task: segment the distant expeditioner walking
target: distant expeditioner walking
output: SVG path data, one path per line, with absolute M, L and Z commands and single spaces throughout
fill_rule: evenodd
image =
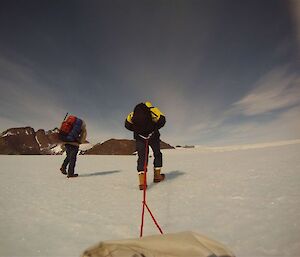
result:
M 80 144 L 84 143 L 86 140 L 87 134 L 85 122 L 81 119 L 75 116 L 70 115 L 67 119 L 65 119 L 61 125 L 59 134 L 59 138 L 63 141 L 66 149 L 66 156 L 60 169 L 61 172 L 69 178 L 78 177 L 78 174 L 75 173 L 75 167 Z
M 144 103 L 140 103 L 135 106 L 134 111 L 130 113 L 127 117 L 125 121 L 125 127 L 129 130 L 134 132 L 134 138 L 136 141 L 136 148 L 138 153 L 137 168 L 139 180 L 139 189 L 144 190 L 148 185 L 144 185 L 145 177 L 145 163 L 148 164 L 148 150 L 150 145 L 153 151 L 154 157 L 154 175 L 153 182 L 158 183 L 165 179 L 165 174 L 161 174 L 162 162 L 162 154 L 160 150 L 160 136 L 159 129 L 163 127 L 166 123 L 166 119 L 162 112 L 156 107 L 152 106 L 152 102 L 146 102 Z

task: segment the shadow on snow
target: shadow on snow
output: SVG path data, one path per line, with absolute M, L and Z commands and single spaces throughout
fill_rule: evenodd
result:
M 178 170 L 175 171 L 171 171 L 167 173 L 165 173 L 165 180 L 159 183 L 164 183 L 177 178 L 180 176 L 184 175 L 186 173 Z M 151 183 L 150 185 L 149 183 L 147 189 L 151 189 L 154 185 L 155 186 L 156 183 Z M 149 179 L 148 181 L 150 182 Z
M 92 173 L 79 175 L 79 177 L 84 177 L 99 176 L 108 175 L 121 172 L 120 170 L 114 170 L 112 171 L 108 171 L 94 172 Z
M 169 180 L 177 179 L 176 178 L 185 174 L 185 172 L 177 170 L 175 171 L 173 171 L 166 173 L 166 178 L 167 182 Z

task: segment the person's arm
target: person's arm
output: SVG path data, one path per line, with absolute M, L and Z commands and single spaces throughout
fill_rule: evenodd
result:
M 166 123 L 166 119 L 164 115 L 160 115 L 160 116 L 157 122 L 156 121 L 156 125 L 158 129 L 162 128 L 165 124 Z
M 132 120 L 133 112 L 131 112 L 127 117 L 125 121 L 125 128 L 131 131 L 134 131 L 134 126 Z
M 158 129 L 162 128 L 165 124 L 166 123 L 166 119 L 163 113 L 156 107 L 153 107 L 150 109 L 152 114 L 152 118 L 156 125 L 157 130 Z

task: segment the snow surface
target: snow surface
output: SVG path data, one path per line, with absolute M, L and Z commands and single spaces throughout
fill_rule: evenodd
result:
M 66 154 L 65 149 L 65 148 L 61 146 L 63 145 L 57 144 L 59 145 L 56 145 L 51 148 L 50 147 L 50 152 L 53 154 L 61 154 L 65 155 Z M 79 150 L 78 155 L 79 155 L 81 151 L 86 151 L 92 148 L 95 145 L 88 143 L 84 144 L 82 144 L 79 146 Z
M 255 148 L 241 150 L 236 147 L 227 151 L 204 151 L 198 148 L 186 149 L 163 150 L 166 181 L 155 185 L 151 182 L 153 165 L 149 165 L 148 180 L 149 178 L 148 205 L 165 233 L 191 230 L 226 244 L 238 257 L 261 257 L 270 256 L 300 257 L 300 143 L 291 144 Z M 138 180 L 135 168 L 137 156 L 79 156 L 76 169 L 80 176 L 73 179 L 68 179 L 58 171 L 64 156 L 2 156 L 0 158 L 1 165 L 0 170 L 0 256 L 79 256 L 88 247 L 100 241 L 133 238 L 137 238 L 139 234 L 142 202 L 142 192 L 137 189 Z M 144 235 L 159 234 L 148 213 L 146 214 Z

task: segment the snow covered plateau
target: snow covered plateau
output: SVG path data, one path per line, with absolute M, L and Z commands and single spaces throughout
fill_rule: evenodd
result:
M 163 150 L 164 162 L 163 170 L 166 175 L 166 180 L 158 184 L 152 184 L 152 157 L 149 161 L 147 203 L 165 234 L 182 231 L 193 231 L 223 243 L 239 257 L 300 257 L 300 140 L 283 143 L 221 148 L 200 148 Z M 78 178 L 68 179 L 58 171 L 64 156 L 26 156 L 16 155 L 12 156 L 0 155 L 0 253 L 1 257 L 45 256 L 49 257 L 70 256 L 80 256 L 85 249 L 101 241 L 134 238 L 139 237 L 142 203 L 142 191 L 138 191 L 138 180 L 136 170 L 136 156 L 79 155 L 76 170 L 79 174 Z M 151 235 L 159 233 L 147 212 L 145 218 L 144 235 Z

